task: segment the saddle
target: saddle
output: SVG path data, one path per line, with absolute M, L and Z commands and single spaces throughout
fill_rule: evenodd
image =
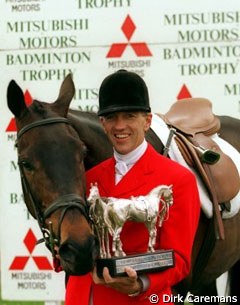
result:
M 212 201 L 220 238 L 224 239 L 224 233 L 219 204 L 226 207 L 228 202 L 235 197 L 239 191 L 240 185 L 240 181 L 237 167 L 229 156 L 225 154 L 211 136 L 219 132 L 220 128 L 220 119 L 212 113 L 212 105 L 209 100 L 202 98 L 190 98 L 180 100 L 174 103 L 166 114 L 162 117 L 170 129 L 173 128 L 176 142 L 183 157 L 189 166 L 193 167 L 197 170 L 205 185 Z

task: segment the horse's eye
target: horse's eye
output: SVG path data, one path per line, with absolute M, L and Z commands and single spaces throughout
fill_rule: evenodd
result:
M 31 171 L 34 169 L 33 165 L 29 162 L 25 160 L 22 160 L 18 163 L 23 166 L 26 170 Z

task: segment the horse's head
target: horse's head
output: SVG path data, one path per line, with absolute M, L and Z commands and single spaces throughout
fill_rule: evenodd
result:
M 168 185 L 170 186 L 164 186 L 161 191 L 161 195 L 162 197 L 165 201 L 169 207 L 173 205 L 173 194 L 172 185 Z
M 161 184 L 163 185 L 159 185 L 152 189 L 149 193 L 149 195 L 151 195 L 159 197 L 164 197 L 164 199 L 166 199 L 171 200 L 172 198 L 173 191 L 172 189 L 172 185 L 167 185 Z
M 98 223 L 103 221 L 104 215 L 104 211 L 106 207 L 106 204 L 103 199 L 100 195 L 97 183 L 93 184 L 91 184 L 91 186 L 88 198 L 87 199 L 90 205 L 89 213 L 90 217 L 93 222 L 93 223 L 98 224 Z
M 21 88 L 13 80 L 9 84 L 7 94 L 8 106 L 15 117 L 18 131 L 16 144 L 18 152 L 18 162 L 21 175 L 24 198 L 29 211 L 33 217 L 37 219 L 48 247 L 54 252 L 58 249 L 61 265 L 66 272 L 72 274 L 84 274 L 92 270 L 99 251 L 98 243 L 91 230 L 88 217 L 88 211 L 85 196 L 85 171 L 83 162 L 85 150 L 85 146 L 67 119 L 67 115 L 70 103 L 75 91 L 74 85 L 70 74 L 62 83 L 57 100 L 53 103 L 45 103 L 34 100 L 30 107 L 26 106 Z
M 88 198 L 88 202 L 90 202 L 90 204 L 95 202 L 96 200 L 100 198 L 100 195 L 97 183 L 93 184 L 91 184 L 91 188 L 90 189 Z

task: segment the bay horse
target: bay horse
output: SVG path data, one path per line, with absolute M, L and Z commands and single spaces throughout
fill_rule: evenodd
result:
M 21 177 L 24 199 L 30 214 L 36 219 L 43 234 L 44 241 L 53 254 L 54 261 L 58 262 L 55 255 L 57 249 L 61 266 L 69 274 L 84 274 L 92 270 L 99 251 L 99 245 L 98 240 L 92 231 L 89 222 L 88 210 L 85 196 L 84 165 L 84 159 L 86 148 L 84 143 L 66 118 L 70 102 L 74 93 L 74 87 L 66 87 L 70 77 L 64 82 L 56 101 L 50 105 L 44 102 L 34 101 L 30 107 L 26 106 L 23 93 L 19 86 L 12 80 L 8 87 L 7 98 L 9 108 L 15 116 L 18 131 L 16 145 L 18 153 L 18 161 Z
M 30 107 L 26 106 L 21 88 L 13 80 L 9 84 L 7 94 L 8 107 L 14 115 L 16 119 L 18 133 L 17 137 L 18 161 L 26 204 L 30 213 L 37 219 L 44 235 L 45 241 L 48 245 L 53 236 L 56 241 L 50 248 L 58 248 L 61 265 L 67 274 L 84 274 L 92 270 L 96 258 L 99 254 L 99 246 L 96 238 L 93 234 L 86 214 L 85 185 L 84 171 L 113 155 L 112 146 L 107 138 L 96 114 L 68 109 L 75 90 L 70 74 L 63 80 L 58 98 L 54 103 L 47 103 L 34 100 Z M 240 213 L 231 218 L 223 220 L 225 232 L 225 240 L 216 240 L 213 244 L 210 252 L 204 241 L 208 238 L 211 242 L 211 220 L 201 213 L 192 254 L 192 267 L 189 276 L 175 287 L 176 292 L 184 296 L 190 291 L 196 295 L 204 296 L 217 295 L 216 286 L 216 279 L 225 272 L 230 270 L 230 275 L 234 276 L 231 294 L 239 297 L 240 278 L 239 273 L 240 249 Z M 220 136 L 231 144 L 240 152 L 240 120 L 220 115 L 221 125 Z M 156 137 L 155 133 L 150 129 L 146 136 L 147 140 L 159 153 L 163 153 L 163 145 L 160 139 Z M 206 255 L 206 261 L 201 261 Z

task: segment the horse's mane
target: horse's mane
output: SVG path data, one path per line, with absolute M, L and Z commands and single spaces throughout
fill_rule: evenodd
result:
M 70 118 L 70 121 L 75 122 L 80 122 L 81 126 L 84 126 L 85 131 L 87 131 L 87 133 L 92 132 L 96 133 L 98 136 L 99 137 L 103 137 L 104 140 L 106 140 L 106 136 L 103 131 L 101 124 L 100 124 L 98 115 L 94 112 L 92 112 L 77 110 L 69 109 L 68 114 L 68 118 Z M 81 128 L 81 134 L 85 133 L 84 132 L 83 128 Z
M 78 110 L 70 108 L 69 109 L 69 113 L 74 114 L 72 115 L 80 116 L 84 118 L 93 119 L 91 118 L 97 119 L 98 117 L 98 116 L 95 112 L 89 111 Z

